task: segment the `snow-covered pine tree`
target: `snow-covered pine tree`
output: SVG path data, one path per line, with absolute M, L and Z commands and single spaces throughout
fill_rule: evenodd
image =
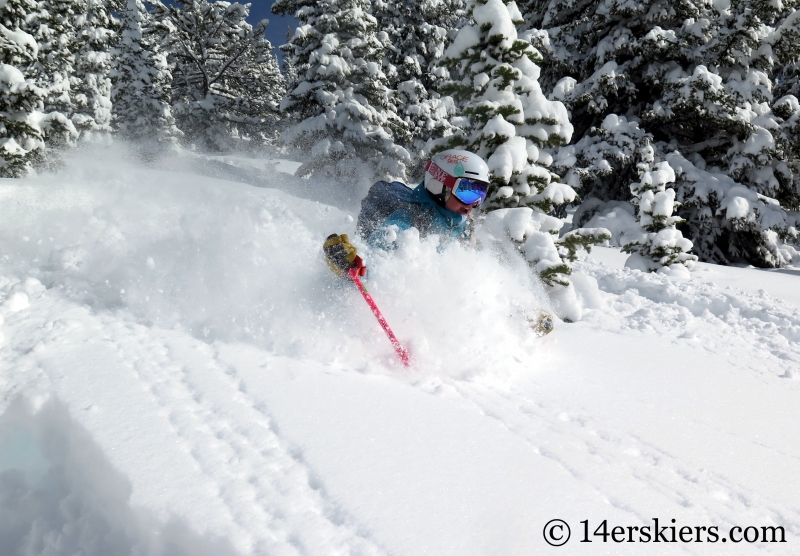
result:
M 654 156 L 653 149 L 648 145 L 643 148 L 639 165 L 640 181 L 631 185 L 632 203 L 639 207 L 638 222 L 645 233 L 643 237 L 623 245 L 623 250 L 631 255 L 626 263 L 628 267 L 650 272 L 663 269 L 686 276 L 697 260 L 697 256 L 690 254 L 692 244 L 675 226 L 685 220 L 672 214 L 679 205 L 675 200 L 675 189 L 666 187 L 675 181 L 675 172 L 666 160 L 653 165 Z
M 528 38 L 518 36 L 517 29 L 523 22 L 514 0 L 470 0 L 468 14 L 474 22 L 463 27 L 447 50 L 443 62 L 454 79 L 443 86 L 441 92 L 452 96 L 459 102 L 468 121 L 448 140 L 447 147 L 459 147 L 478 154 L 486 160 L 493 175 L 489 195 L 481 209 L 489 211 L 505 208 L 518 212 L 514 214 L 501 213 L 490 218 L 507 220 L 507 225 L 526 232 L 509 234 L 522 245 L 527 258 L 548 286 L 569 286 L 570 259 L 574 260 L 576 247 L 582 245 L 590 249 L 592 244 L 609 239 L 606 232 L 574 234 L 567 239 L 558 237 L 563 221 L 548 214 L 556 207 L 576 200 L 576 192 L 548 168 L 552 161 L 549 149 L 568 142 L 573 132 L 566 109 L 561 102 L 547 100 L 538 83 L 539 69 L 535 63 L 542 58 Z M 519 218 L 531 223 L 520 227 Z
M 172 70 L 173 112 L 179 127 L 189 141 L 207 150 L 227 150 L 248 141 L 251 146 L 270 140 L 276 129 L 279 103 L 286 85 L 270 43 L 264 36 L 267 19 L 252 27 L 246 20 L 250 5 L 220 1 L 194 0 L 176 0 L 175 5 L 156 4 L 153 16 L 159 23 Z
M 298 82 L 298 73 L 291 60 L 291 54 L 293 51 L 293 47 L 289 44 L 292 38 L 293 34 L 291 26 L 287 26 L 286 39 L 286 43 L 278 47 L 284 54 L 282 69 L 286 84 L 286 90 L 289 91 L 293 90 L 296 86 Z
M 273 13 L 294 16 L 301 21 L 289 43 L 287 58 L 298 74 L 298 84 L 287 94 L 281 106 L 298 122 L 283 135 L 286 141 L 303 152 L 310 153 L 312 158 L 299 169 L 302 176 L 321 172 L 338 179 L 404 177 L 410 154 L 396 143 L 394 138 L 405 135 L 405 123 L 398 117 L 391 102 L 386 77 L 382 68 L 384 45 L 376 36 L 377 21 L 369 12 L 369 0 L 277 0 L 272 7 Z
M 171 110 L 171 73 L 166 59 L 155 34 L 151 17 L 141 0 L 127 0 L 126 6 L 116 14 L 120 21 L 119 39 L 112 51 L 114 62 L 112 77 L 113 126 L 122 137 L 139 142 L 174 143 L 181 134 L 176 126 Z
M 800 31 L 797 26 L 800 21 L 800 12 L 797 8 L 797 2 L 784 2 L 784 12 L 772 41 L 772 48 L 778 60 L 778 66 L 775 73 L 775 88 L 773 92 L 777 99 L 787 95 L 800 96 L 800 52 L 794 47 L 799 39 Z
M 464 0 L 373 0 L 371 12 L 375 17 L 385 45 L 384 71 L 388 79 L 387 86 L 392 92 L 392 99 L 398 114 L 406 124 L 406 136 L 404 145 L 414 156 L 414 163 L 410 172 L 413 176 L 421 174 L 422 167 L 431 150 L 433 141 L 453 134 L 449 119 L 455 115 L 455 107 L 450 97 L 441 97 L 437 92 L 439 88 L 448 78 L 448 71 L 439 64 L 448 41 L 448 31 L 453 28 L 463 14 Z
M 240 70 L 225 77 L 222 82 L 228 90 L 242 92 L 232 108 L 234 112 L 244 116 L 245 120 L 237 126 L 241 136 L 246 136 L 256 144 L 273 144 L 277 141 L 279 133 L 285 126 L 280 113 L 280 105 L 286 93 L 286 76 L 281 72 L 278 60 L 273 51 L 273 45 L 263 36 L 268 20 L 263 20 L 261 26 L 253 31 L 258 38 L 255 47 L 248 50 L 242 56 L 242 64 Z
M 571 109 L 575 147 L 561 162 L 572 159 L 578 167 L 571 177 L 585 178 L 578 190 L 583 196 L 617 201 L 630 199 L 630 184 L 638 181 L 636 166 L 641 161 L 616 147 L 635 146 L 642 138 L 637 132 L 630 136 L 605 128 L 609 114 L 624 118 L 652 139 L 656 161 L 669 161 L 675 173 L 679 213 L 686 221 L 682 226 L 702 259 L 724 263 L 744 261 L 761 266 L 777 266 L 785 262 L 777 247 L 776 234 L 786 239 L 796 234 L 798 171 L 791 169 L 796 155 L 783 148 L 774 134 L 783 124 L 783 118 L 772 110 L 776 31 L 785 16 L 781 2 L 681 0 L 644 0 L 634 3 L 611 0 L 531 0 L 523 6 L 528 28 L 540 30 L 533 34 L 542 56 L 542 85 Z M 784 33 L 780 49 L 797 52 L 799 34 Z M 600 145 L 609 134 L 618 137 L 617 145 L 606 142 L 608 158 L 602 159 Z
M 474 19 L 474 23 L 463 27 L 447 50 L 442 64 L 448 68 L 453 79 L 440 88 L 443 94 L 452 95 L 460 104 L 463 113 L 470 121 L 448 141 L 448 147 L 461 147 L 481 155 L 486 160 L 493 174 L 492 185 L 485 209 L 530 206 L 547 213 L 555 206 L 574 200 L 575 192 L 547 168 L 553 159 L 548 149 L 569 142 L 572 131 L 567 112 L 562 102 L 548 100 L 541 91 L 538 81 L 539 69 L 536 64 L 542 57 L 526 37 L 518 37 L 516 26 L 524 23 L 514 1 L 498 0 L 471 0 L 467 13 Z
M 111 49 L 117 36 L 111 13 L 120 8 L 122 0 L 76 0 L 82 10 L 78 13 L 76 25 L 78 40 L 78 49 L 75 56 L 74 91 L 75 108 L 70 116 L 74 124 L 84 137 L 95 136 L 99 133 L 111 132 L 112 107 L 111 94 L 112 85 L 110 76 L 112 68 Z
M 800 110 L 797 98 L 800 94 L 800 2 L 783 2 L 784 10 L 770 41 L 777 60 L 774 76 L 774 86 L 773 97 L 777 99 L 772 106 L 773 112 L 780 120 L 780 131 L 774 134 L 776 139 L 778 149 L 783 153 L 781 157 L 791 167 L 793 176 L 800 176 Z M 800 187 L 795 183 L 784 188 L 779 196 L 781 205 L 800 211 Z
M 79 41 L 75 26 L 78 14 L 83 12 L 85 3 L 74 0 L 43 0 L 38 3 L 38 9 L 27 25 L 35 32 L 35 38 L 39 47 L 37 59 L 28 69 L 26 73 L 38 86 L 47 92 L 43 102 L 45 112 L 59 112 L 68 118 L 72 116 L 75 107 L 74 90 L 79 81 L 75 75 L 75 67 L 76 53 L 79 49 Z M 49 144 L 60 144 L 69 140 L 69 135 L 59 134 L 45 138 Z
M 33 36 L 23 30 L 26 20 L 37 11 L 37 4 L 31 0 L 6 0 L 0 7 L 0 177 L 20 177 L 29 172 L 34 165 L 44 161 L 43 129 L 68 129 L 69 125 L 61 114 L 45 114 L 41 112 L 43 99 L 47 93 L 22 73 L 36 61 L 38 46 Z

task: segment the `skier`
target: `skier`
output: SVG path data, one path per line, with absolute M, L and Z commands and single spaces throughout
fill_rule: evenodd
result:
M 490 178 L 488 166 L 484 160 L 476 154 L 462 150 L 448 150 L 433 156 L 427 161 L 423 181 L 413 189 L 400 182 L 379 181 L 371 187 L 367 195 L 362 201 L 356 228 L 361 237 L 371 246 L 386 249 L 392 249 L 397 233 L 414 227 L 422 238 L 435 233 L 446 239 L 470 240 L 472 233 L 470 215 L 486 198 Z M 338 276 L 346 278 L 350 269 L 355 269 L 358 275 L 366 276 L 366 266 L 346 234 L 331 234 L 326 240 L 323 246 L 327 264 Z M 539 310 L 526 318 L 537 335 L 545 335 L 552 331 L 555 323 L 551 314 Z
M 357 231 L 369 245 L 384 249 L 392 249 L 397 233 L 413 227 L 417 229 L 421 238 L 433 233 L 449 239 L 468 240 L 472 233 L 470 214 L 486 197 L 490 179 L 488 166 L 482 158 L 472 152 L 452 149 L 435 155 L 427 161 L 423 182 L 412 189 L 404 183 L 380 181 L 373 185 L 362 202 L 357 224 Z M 324 246 L 327 263 L 336 274 L 346 276 L 349 268 L 356 268 L 362 277 L 366 272 L 366 267 L 346 234 L 332 234 L 327 239 Z

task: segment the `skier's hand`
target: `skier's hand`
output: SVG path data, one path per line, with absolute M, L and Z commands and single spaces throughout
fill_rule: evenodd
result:
M 347 234 L 338 235 L 336 234 L 331 234 L 324 243 L 323 247 L 326 258 L 326 262 L 334 273 L 341 277 L 347 277 L 348 271 L 354 267 L 360 276 L 366 276 L 366 267 L 361 259 L 357 254 L 357 249 L 349 241 Z

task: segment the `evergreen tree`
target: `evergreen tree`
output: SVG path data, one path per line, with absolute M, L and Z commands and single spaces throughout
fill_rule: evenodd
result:
M 687 221 L 680 225 L 703 260 L 725 263 L 744 261 L 761 266 L 777 266 L 785 263 L 774 237 L 786 239 L 796 234 L 799 180 L 794 153 L 788 148 L 792 127 L 786 124 L 790 103 L 783 102 L 777 112 L 773 90 L 776 54 L 798 51 L 800 33 L 777 33 L 786 16 L 782 3 L 735 0 L 720 3 L 701 0 L 644 0 L 634 3 L 611 0 L 530 0 L 524 7 L 528 26 L 539 31 L 532 33 L 542 54 L 542 84 L 570 109 L 575 130 L 573 148 L 558 157 L 567 179 L 583 196 L 618 201 L 631 199 L 630 185 L 638 180 L 638 147 L 645 136 L 653 143 L 655 162 L 668 161 L 675 172 L 679 216 Z M 625 117 L 627 129 L 607 127 Z
M 286 43 L 280 46 L 279 49 L 284 53 L 283 64 L 283 72 L 286 83 L 286 91 L 292 91 L 297 86 L 299 77 L 297 71 L 292 62 L 290 54 L 293 50 L 293 48 L 290 43 L 293 35 L 291 26 L 287 26 Z
M 31 0 L 8 0 L 0 6 L 0 177 L 20 177 L 29 172 L 35 164 L 44 163 L 44 131 L 69 128 L 69 124 L 61 114 L 45 114 L 41 112 L 46 91 L 40 88 L 31 80 L 25 78 L 23 71 L 36 61 L 38 46 L 34 37 L 23 30 L 27 18 L 36 12 L 38 6 Z
M 181 134 L 177 128 L 171 112 L 171 74 L 165 54 L 161 50 L 153 29 L 152 19 L 141 0 L 128 0 L 125 9 L 120 11 L 120 40 L 112 51 L 115 61 L 112 77 L 113 124 L 118 133 L 125 138 L 140 141 L 152 141 L 160 143 L 174 143 Z
M 791 95 L 796 97 L 800 95 L 800 52 L 795 48 L 800 34 L 800 13 L 797 1 L 783 2 L 784 10 L 778 27 L 771 41 L 773 50 L 778 60 L 778 65 L 776 70 L 774 94 L 776 98 L 781 98 L 787 95 Z
M 73 0 L 43 0 L 38 3 L 38 9 L 30 24 L 31 29 L 35 31 L 35 38 L 39 47 L 37 59 L 27 72 L 37 85 L 46 91 L 44 102 L 44 112 L 58 112 L 69 118 L 75 110 L 74 90 L 79 81 L 75 75 L 75 67 L 76 53 L 79 49 L 79 41 L 75 26 L 79 13 L 83 12 L 84 3 Z M 49 142 L 63 143 L 66 137 L 50 137 Z
M 692 243 L 683 237 L 681 232 L 674 227 L 684 220 L 672 214 L 679 204 L 675 200 L 675 190 L 666 186 L 675 181 L 675 173 L 669 163 L 665 161 L 653 165 L 653 150 L 648 144 L 643 150 L 641 157 L 644 161 L 639 164 L 640 181 L 631 185 L 633 204 L 639 207 L 639 224 L 645 233 L 643 239 L 638 239 L 624 245 L 622 250 L 632 254 L 625 266 L 647 271 L 666 269 L 683 273 L 692 268 L 697 259 L 696 255 L 691 255 Z
M 384 45 L 376 36 L 377 21 L 369 12 L 369 0 L 277 0 L 272 8 L 273 13 L 296 16 L 301 22 L 290 41 L 287 59 L 298 73 L 298 82 L 283 101 L 282 106 L 298 123 L 285 133 L 286 141 L 305 152 L 310 152 L 313 158 L 299 169 L 302 176 L 321 171 L 337 178 L 353 178 L 363 164 L 373 176 L 404 178 L 408 152 L 394 142 L 405 134 L 405 126 L 394 110 L 382 65 Z
M 179 127 L 188 140 L 207 150 L 227 150 L 247 140 L 259 144 L 271 140 L 276 130 L 279 103 L 286 87 L 270 43 L 264 37 L 267 20 L 262 21 L 255 27 L 246 22 L 250 6 L 220 1 L 194 0 L 178 0 L 174 6 L 157 5 L 154 16 L 160 23 L 173 74 L 172 86 L 174 115 Z
M 75 58 L 75 79 L 74 93 L 75 107 L 70 117 L 77 128 L 85 137 L 111 131 L 112 108 L 111 93 L 112 85 L 110 76 L 112 68 L 111 49 L 116 38 L 115 25 L 110 14 L 120 7 L 121 0 L 79 0 L 82 9 L 77 18 L 78 49 Z
M 567 239 L 557 237 L 563 221 L 548 215 L 556 207 L 575 200 L 575 191 L 548 168 L 553 159 L 548 149 L 569 142 L 572 131 L 563 103 L 546 99 L 538 84 L 540 55 L 527 38 L 518 36 L 517 29 L 523 22 L 515 3 L 510 0 L 472 0 L 468 6 L 468 14 L 474 22 L 463 27 L 447 50 L 443 62 L 455 79 L 442 86 L 442 93 L 451 95 L 461 104 L 463 113 L 469 119 L 448 142 L 448 147 L 459 147 L 477 153 L 487 161 L 492 177 L 489 195 L 483 207 L 484 212 L 509 207 L 518 212 L 500 217 L 510 226 L 526 232 L 521 234 L 508 232 L 522 245 L 528 259 L 547 285 L 569 286 L 570 263 L 580 243 L 588 247 L 607 238 L 605 231 L 594 234 L 574 234 Z M 521 227 L 519 219 L 531 222 Z
M 383 60 L 384 71 L 388 79 L 387 86 L 391 90 L 398 115 L 404 120 L 406 131 L 404 145 L 415 154 L 415 173 L 420 173 L 422 165 L 429 155 L 433 141 L 451 135 L 453 131 L 449 119 L 454 116 L 455 106 L 449 97 L 441 97 L 437 92 L 448 78 L 448 71 L 438 63 L 443 56 L 448 38 L 448 31 L 454 27 L 463 13 L 464 0 L 403 0 L 398 2 L 386 0 L 373 0 L 372 11 L 383 34 L 386 54 Z
M 446 52 L 443 62 L 455 79 L 442 86 L 442 92 L 454 96 L 469 121 L 448 142 L 448 147 L 459 147 L 475 152 L 486 159 L 493 174 L 492 185 L 486 208 L 530 206 L 547 213 L 556 205 L 574 200 L 575 194 L 570 186 L 559 183 L 559 177 L 547 169 L 552 159 L 548 149 L 568 142 L 573 131 L 563 103 L 546 99 L 538 84 L 539 69 L 535 63 L 542 58 L 528 40 L 518 37 L 516 26 L 523 23 L 514 1 L 505 4 L 502 0 L 475 0 L 469 4 L 468 12 L 475 23 L 462 28 Z

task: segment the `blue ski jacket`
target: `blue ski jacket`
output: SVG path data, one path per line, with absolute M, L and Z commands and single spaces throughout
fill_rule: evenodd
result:
M 397 226 L 399 232 L 415 227 L 422 237 L 432 234 L 437 234 L 447 238 L 468 238 L 470 230 L 468 218 L 450 211 L 436 203 L 422 183 L 412 189 L 400 182 L 389 182 L 381 181 L 373 185 L 368 194 L 362 202 L 362 208 L 358 218 L 357 229 L 369 245 L 385 249 L 394 247 L 386 238 L 389 226 Z

